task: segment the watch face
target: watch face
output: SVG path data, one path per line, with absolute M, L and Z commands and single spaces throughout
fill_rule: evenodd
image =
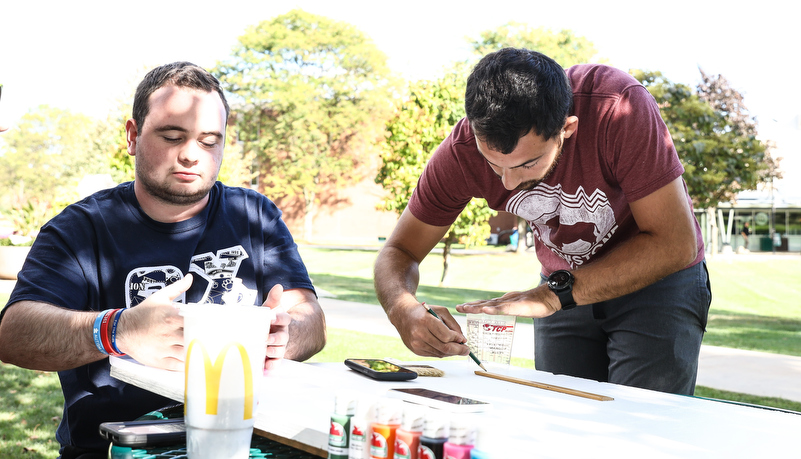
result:
M 561 270 L 553 273 L 549 278 L 548 282 L 551 288 L 561 288 L 566 287 L 569 283 L 572 277 L 570 273 L 566 271 Z

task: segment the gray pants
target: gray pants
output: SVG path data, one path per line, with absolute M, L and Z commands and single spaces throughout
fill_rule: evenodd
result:
M 535 366 L 538 370 L 672 393 L 690 395 L 694 393 L 701 342 L 705 330 L 711 298 L 711 290 L 705 261 L 673 274 L 641 290 L 612 300 L 558 312 L 546 318 L 534 320 L 535 340 Z

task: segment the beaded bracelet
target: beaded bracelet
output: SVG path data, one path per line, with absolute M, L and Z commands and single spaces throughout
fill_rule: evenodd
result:
M 125 355 L 118 347 L 116 343 L 116 337 L 118 324 L 121 316 L 125 309 L 120 309 L 113 319 L 113 323 L 111 327 L 111 346 L 114 353 L 110 355 L 121 356 Z

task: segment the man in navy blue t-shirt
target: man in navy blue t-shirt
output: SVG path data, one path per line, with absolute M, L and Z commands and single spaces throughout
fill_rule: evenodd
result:
M 111 378 L 108 356 L 92 331 L 99 316 L 111 309 L 121 310 L 108 316 L 117 318 L 115 348 L 142 363 L 171 370 L 183 369 L 183 320 L 172 303 L 222 302 L 222 296 L 238 285 L 257 292 L 257 304 L 280 309 L 271 327 L 265 369 L 271 368 L 282 358 L 305 360 L 321 350 L 325 343 L 325 321 L 308 274 L 279 210 L 269 199 L 251 190 L 226 186 L 216 181 L 222 161 L 229 107 L 217 80 L 205 70 L 184 61 L 159 67 L 148 73 L 137 89 L 133 107 L 133 118 L 126 122 L 128 153 L 136 158 L 135 180 L 95 194 L 65 209 L 41 229 L 0 320 L 0 360 L 26 368 L 59 372 L 65 403 L 63 418 L 56 435 L 64 458 L 105 458 L 108 445 L 97 432 L 100 422 L 130 420 L 171 403 L 168 399 Z

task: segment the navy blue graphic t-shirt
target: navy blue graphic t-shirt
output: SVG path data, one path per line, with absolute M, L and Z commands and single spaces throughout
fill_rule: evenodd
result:
M 313 288 L 294 241 L 281 217 L 281 211 L 266 197 L 252 190 L 229 187 L 217 182 L 211 191 L 209 203 L 203 211 L 191 219 L 176 223 L 162 223 L 149 218 L 139 206 L 134 194 L 133 181 L 102 191 L 68 207 L 44 226 L 29 254 L 8 304 L 25 300 L 43 302 L 81 311 L 101 311 L 106 309 L 135 307 L 156 291 L 181 279 L 190 272 L 194 278 L 192 288 L 175 300 L 184 303 L 222 303 L 221 296 L 230 290 L 238 279 L 245 288 L 259 291 L 256 304 L 261 304 L 270 288 L 279 283 L 286 289 Z M 108 358 L 75 369 L 59 372 L 65 399 L 63 419 L 56 434 L 60 444 L 88 448 L 103 448 L 107 445 L 98 433 L 98 424 L 108 421 L 132 420 L 148 412 L 175 403 L 170 400 L 111 378 Z

